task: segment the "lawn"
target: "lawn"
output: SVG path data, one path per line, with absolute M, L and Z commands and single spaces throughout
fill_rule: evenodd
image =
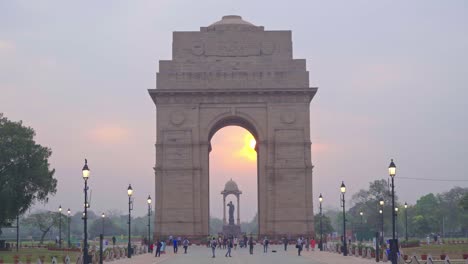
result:
M 403 248 L 403 252 L 407 255 L 420 255 L 424 254 L 431 255 L 436 258 L 439 258 L 441 254 L 446 254 L 452 259 L 461 259 L 463 254 L 468 254 L 468 244 L 445 244 L 441 245 L 423 245 L 419 247 Z
M 26 263 L 28 255 L 29 257 L 30 255 L 31 263 L 36 263 L 38 258 L 42 256 L 45 257 L 44 261 L 51 262 L 52 257 L 56 256 L 60 263 L 63 263 L 62 260 L 66 255 L 69 255 L 72 263 L 75 263 L 80 252 L 53 251 L 43 248 L 22 248 L 19 252 L 13 251 L 0 251 L 0 259 L 3 259 L 3 263 L 14 263 L 14 256 L 17 255 L 19 256 L 19 260 L 23 263 Z

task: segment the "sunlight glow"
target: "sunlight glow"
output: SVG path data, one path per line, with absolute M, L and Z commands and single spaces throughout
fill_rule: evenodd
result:
M 250 133 L 246 132 L 244 135 L 244 144 L 242 148 L 239 152 L 239 156 L 246 158 L 251 161 L 256 161 L 257 159 L 257 153 L 255 149 L 256 141 L 254 137 Z
M 250 142 L 250 147 L 253 149 L 255 149 L 256 144 L 256 140 L 255 139 L 251 139 Z

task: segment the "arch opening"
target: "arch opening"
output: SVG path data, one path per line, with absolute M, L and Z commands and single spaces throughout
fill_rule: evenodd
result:
M 258 135 L 251 125 L 250 127 L 247 122 L 236 122 L 233 124 L 232 119 L 228 120 L 224 120 L 215 124 L 209 134 L 210 146 L 213 146 L 209 154 L 209 187 L 210 193 L 209 195 L 210 235 L 216 235 L 222 232 L 223 226 L 229 223 L 228 209 L 227 204 L 232 201 L 235 207 L 234 216 L 234 223 L 241 226 L 241 232 L 249 234 L 258 232 L 258 169 L 257 158 L 258 156 L 256 144 L 254 144 L 258 138 L 254 134 Z M 234 189 L 231 182 L 234 182 Z

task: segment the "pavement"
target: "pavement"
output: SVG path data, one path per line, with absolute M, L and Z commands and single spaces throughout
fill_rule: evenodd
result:
M 302 251 L 301 256 L 297 256 L 297 251 L 293 245 L 289 246 L 287 251 L 284 251 L 283 247 L 279 245 L 273 245 L 269 247 L 268 253 L 263 253 L 263 248 L 260 244 L 254 247 L 254 254 L 250 255 L 248 249 L 238 247 L 237 250 L 232 250 L 231 257 L 225 257 L 226 249 L 216 249 L 215 258 L 212 258 L 211 249 L 204 246 L 190 246 L 187 254 L 183 254 L 183 248 L 179 248 L 179 254 L 172 253 L 173 247 L 166 247 L 166 253 L 157 258 L 152 254 L 146 254 L 134 256 L 130 259 L 123 259 L 111 262 L 117 264 L 154 264 L 158 263 L 169 264 L 199 264 L 219 263 L 242 264 L 259 264 L 257 263 L 280 264 L 288 263 L 295 264 L 365 264 L 375 263 L 375 260 L 370 259 L 366 259 L 350 256 L 345 257 L 335 253 L 315 251 Z M 278 252 L 271 252 L 275 250 Z

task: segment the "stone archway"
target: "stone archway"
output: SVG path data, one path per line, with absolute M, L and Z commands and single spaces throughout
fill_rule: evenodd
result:
M 318 88 L 310 88 L 304 59 L 292 59 L 291 31 L 265 31 L 263 27 L 253 25 L 237 16 L 226 16 L 221 20 L 207 27 L 202 27 L 200 32 L 173 32 L 173 60 L 161 61 L 157 78 L 157 89 L 148 90 L 157 108 L 156 156 L 155 177 L 156 192 L 155 207 L 155 237 L 174 235 L 197 237 L 206 237 L 209 233 L 209 165 L 210 139 L 216 131 L 227 125 L 238 125 L 250 131 L 257 141 L 257 147 L 259 235 L 274 237 L 285 235 L 313 235 L 312 176 L 309 105 Z

